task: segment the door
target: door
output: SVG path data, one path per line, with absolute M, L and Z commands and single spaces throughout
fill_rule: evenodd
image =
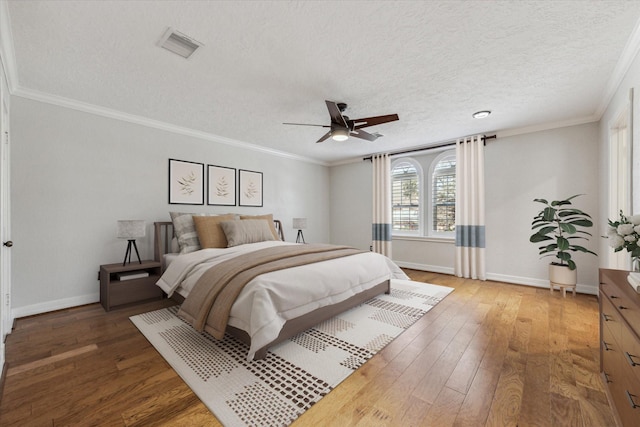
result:
M 6 335 L 11 332 L 12 321 L 10 299 L 11 260 L 10 259 L 12 243 L 10 241 L 9 172 L 9 106 L 10 98 L 6 79 L 2 68 L 0 65 L 0 136 L 1 140 L 0 147 L 0 240 L 1 244 L 0 249 L 0 356 L 4 361 L 4 342 Z

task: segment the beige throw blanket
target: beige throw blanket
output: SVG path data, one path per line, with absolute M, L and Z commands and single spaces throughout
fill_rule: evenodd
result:
M 221 263 L 204 272 L 180 308 L 178 315 L 188 322 L 198 331 L 205 330 L 217 339 L 222 339 L 224 335 L 232 305 L 246 284 L 259 275 L 279 270 L 323 261 L 356 254 L 364 251 L 348 247 L 322 244 L 280 246 L 263 249 L 246 254 Z

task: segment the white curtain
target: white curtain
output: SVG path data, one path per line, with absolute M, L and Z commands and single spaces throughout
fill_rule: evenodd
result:
M 391 258 L 391 195 L 390 160 L 388 154 L 372 156 L 373 172 L 373 219 L 372 230 L 373 250 L 390 258 Z
M 486 280 L 485 263 L 485 213 L 484 164 L 484 144 L 482 136 L 478 135 L 457 140 L 456 145 L 456 199 L 455 222 L 456 239 L 455 264 L 455 274 L 459 277 Z

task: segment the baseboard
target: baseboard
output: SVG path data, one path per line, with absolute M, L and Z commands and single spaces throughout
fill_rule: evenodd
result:
M 59 310 L 77 306 L 99 302 L 99 293 L 92 294 L 69 298 L 51 301 L 12 309 L 12 315 L 13 319 Z
M 440 266 L 420 264 L 393 260 L 399 267 L 417 270 L 422 271 L 426 271 L 444 274 L 448 274 L 453 275 L 455 270 L 452 268 Z
M 535 287 L 549 289 L 549 281 L 540 279 L 491 273 L 487 273 L 487 280 Z M 411 263 L 400 261 L 393 261 L 399 266 L 403 268 L 407 268 L 421 271 L 425 271 L 453 275 L 455 269 L 447 267 L 427 265 L 423 264 Z M 595 295 L 598 295 L 598 286 L 579 284 L 577 284 L 576 290 L 580 293 Z

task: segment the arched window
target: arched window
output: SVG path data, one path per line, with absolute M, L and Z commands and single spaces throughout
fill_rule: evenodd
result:
M 435 235 L 440 234 L 452 234 L 455 230 L 456 177 L 456 160 L 455 151 L 447 151 L 438 156 L 433 162 L 431 168 L 431 203 L 430 230 L 429 234 Z
M 421 190 L 423 176 L 421 167 L 415 160 L 408 158 L 403 158 L 393 162 L 391 169 L 392 193 L 392 232 L 403 234 L 420 234 L 422 221 Z

